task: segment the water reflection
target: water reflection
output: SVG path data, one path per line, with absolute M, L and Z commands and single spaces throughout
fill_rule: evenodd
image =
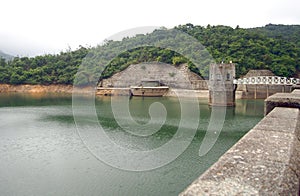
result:
M 243 99 L 241 100 L 237 100 L 236 103 L 235 111 L 238 115 L 239 114 L 250 116 L 260 116 L 262 115 L 262 111 L 264 107 L 264 103 L 263 100 L 256 100 L 252 99 L 246 100 L 247 99 Z
M 82 143 L 77 133 L 72 114 L 71 97 L 67 95 L 59 95 L 33 96 L 21 94 L 0 94 L 0 195 L 176 195 L 208 168 L 212 164 L 229 148 L 261 119 L 263 115 L 263 100 L 237 100 L 236 108 L 227 108 L 224 126 L 216 143 L 210 151 L 203 157 L 198 156 L 199 148 L 203 141 L 210 119 L 211 109 L 207 104 L 207 99 L 199 100 L 200 113 L 199 115 L 200 121 L 197 133 L 187 150 L 173 162 L 161 168 L 146 172 L 131 172 L 119 170 L 111 167 L 96 159 Z M 134 119 L 142 124 L 149 121 L 148 109 L 152 102 L 159 101 L 166 106 L 168 117 L 166 123 L 160 131 L 148 137 L 140 138 L 130 134 L 121 129 L 115 121 L 111 110 L 109 97 L 97 97 L 96 104 L 99 122 L 104 126 L 109 137 L 120 145 L 130 148 L 147 149 L 152 149 L 162 145 L 173 137 L 177 129 L 180 110 L 177 98 L 147 98 L 143 99 L 133 98 L 130 102 L 130 111 Z

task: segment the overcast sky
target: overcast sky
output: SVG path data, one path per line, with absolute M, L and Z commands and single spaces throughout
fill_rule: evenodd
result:
M 162 26 L 170 28 L 180 24 L 193 23 L 191 24 L 206 26 L 207 24 L 216 25 L 226 25 L 234 27 L 238 25 L 241 27 L 254 27 L 263 26 L 269 23 L 276 24 L 300 24 L 300 0 L 208 0 L 204 1 L 200 0 L 136 0 L 86 0 L 82 1 L 70 0 L 3 0 L 0 2 L 1 8 L 0 15 L 1 19 L 0 36 L 0 50 L 13 55 L 28 56 L 40 55 L 47 53 L 56 53 L 68 48 L 75 49 L 80 45 L 84 46 L 89 45 L 94 46 L 100 43 L 105 39 L 121 31 L 142 26 Z

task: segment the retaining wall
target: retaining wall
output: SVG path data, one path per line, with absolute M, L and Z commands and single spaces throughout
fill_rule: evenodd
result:
M 99 83 L 99 86 L 111 88 L 111 87 L 120 88 L 127 88 L 131 86 L 135 86 L 140 85 L 141 81 L 146 80 L 157 80 L 166 85 L 172 88 L 181 89 L 196 89 L 198 90 L 203 89 L 207 89 L 207 82 L 202 78 L 189 70 L 186 64 L 175 66 L 163 63 L 141 63 L 128 66 L 126 69 L 113 75 L 110 78 L 104 79 Z
M 278 93 L 273 95 L 269 97 L 265 100 L 265 112 L 264 110 L 265 115 L 269 113 L 273 108 L 278 107 L 285 107 L 296 108 L 300 108 L 300 90 L 296 89 L 291 93 Z
M 237 91 L 242 91 L 243 93 L 243 98 L 246 99 L 252 99 L 254 98 L 259 99 L 263 99 L 267 98 L 267 97 L 277 93 L 290 93 L 292 90 L 293 85 L 269 85 L 263 84 L 249 85 L 241 84 L 237 86 Z

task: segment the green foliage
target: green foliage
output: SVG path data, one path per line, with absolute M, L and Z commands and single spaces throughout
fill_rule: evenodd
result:
M 291 77 L 296 75 L 300 68 L 300 40 L 299 36 L 300 30 L 300 25 L 268 25 L 264 27 L 251 29 L 243 29 L 239 27 L 234 29 L 230 27 L 222 26 L 207 26 L 207 28 L 199 26 L 193 26 L 189 24 L 185 25 L 181 25 L 176 28 L 185 32 L 198 39 L 207 49 L 217 62 L 225 61 L 226 62 L 232 61 L 237 64 L 236 68 L 237 78 L 245 74 L 251 69 L 269 69 L 279 76 Z
M 110 62 L 105 69 L 102 74 L 102 78 L 107 78 L 116 73 L 125 69 L 130 65 L 132 64 L 136 64 L 144 62 L 161 62 L 176 65 L 182 64 L 187 62 L 187 59 L 179 54 L 175 52 L 168 49 L 156 48 L 157 47 L 148 46 L 144 46 L 146 47 L 141 47 L 133 49 L 134 50 L 129 50 L 119 55 Z
M 237 78 L 246 73 L 251 69 L 269 69 L 279 76 L 293 77 L 300 71 L 300 25 L 274 25 L 270 24 L 264 27 L 248 29 L 244 29 L 237 26 L 235 29 L 227 26 L 215 26 L 207 25 L 207 27 L 197 26 L 190 24 L 176 26 L 174 29 L 182 31 L 190 35 L 200 42 L 206 48 L 200 48 L 192 43 L 188 46 L 179 45 L 182 43 L 171 43 L 180 48 L 180 54 L 167 47 L 170 42 L 168 36 L 159 30 L 147 35 L 147 40 L 144 35 L 140 35 L 130 38 L 125 38 L 121 41 L 107 41 L 104 45 L 93 48 L 87 48 L 81 47 L 74 51 L 61 52 L 60 54 L 54 55 L 37 56 L 33 58 L 23 57 L 16 57 L 9 61 L 0 57 L 0 83 L 19 84 L 73 84 L 76 72 L 77 75 L 75 83 L 81 85 L 93 84 L 100 79 L 109 77 L 113 74 L 126 69 L 129 65 L 144 62 L 161 62 L 176 65 L 187 63 L 190 70 L 207 78 L 209 70 L 208 66 L 212 61 L 210 54 L 217 63 L 231 61 L 236 63 L 236 70 Z M 142 46 L 137 48 L 129 47 L 137 43 L 146 43 Z M 177 40 L 184 40 L 185 38 L 178 34 Z M 148 46 L 155 42 L 159 47 Z M 100 58 L 99 53 L 107 55 Z M 195 60 L 200 58 L 202 62 L 195 62 Z M 120 55 L 118 52 L 121 48 L 123 52 Z M 108 63 L 106 59 L 114 59 Z M 149 39 L 149 44 L 144 42 Z M 125 48 L 119 43 L 124 43 Z M 82 64 L 80 71 L 77 69 Z M 132 49 L 127 50 L 127 46 Z M 96 75 L 92 73 L 100 73 Z
M 172 58 L 172 64 L 175 65 L 179 65 L 185 63 L 187 63 L 187 59 L 181 56 L 175 56 L 173 57 Z
M 300 30 L 300 25 L 281 25 L 269 24 L 264 27 L 260 27 L 249 29 L 249 31 L 251 31 L 266 35 L 268 37 L 277 38 L 293 43 L 298 47 L 300 47 L 300 36 L 299 38 Z
M 16 57 L 12 60 L 7 62 L 2 58 L 0 58 L 0 83 L 17 84 L 46 84 L 44 85 L 53 84 L 72 84 L 76 73 L 78 68 L 81 63 L 82 59 L 87 55 L 88 49 L 81 47 L 79 49 L 74 51 L 62 52 L 57 55 L 51 55 L 37 56 L 33 58 L 23 57 Z
M 171 77 L 173 77 L 177 74 L 173 72 L 169 73 L 170 78 Z

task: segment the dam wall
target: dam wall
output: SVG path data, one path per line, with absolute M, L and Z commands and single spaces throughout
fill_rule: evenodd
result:
M 131 86 L 137 86 L 141 84 L 141 81 L 150 80 L 160 81 L 161 83 L 170 87 L 170 88 L 181 89 L 188 89 L 207 90 L 208 88 L 207 81 L 206 81 L 198 75 L 190 71 L 186 64 L 175 66 L 163 63 L 159 63 L 145 63 L 135 64 L 131 65 L 124 70 L 115 74 L 109 78 L 101 80 L 98 87 L 107 88 L 128 88 Z
M 288 93 L 292 91 L 293 90 L 293 86 L 291 85 L 274 85 L 258 84 L 254 85 L 238 84 L 236 90 L 242 92 L 242 98 L 247 99 L 265 99 L 270 96 L 277 93 Z
M 145 63 L 135 64 L 129 66 L 124 70 L 115 74 L 109 78 L 103 79 L 99 82 L 97 93 L 99 95 L 121 95 L 128 94 L 128 90 L 125 89 L 131 86 L 137 86 L 141 84 L 141 81 L 152 80 L 160 81 L 163 85 L 167 85 L 171 89 L 182 90 L 182 96 L 189 96 L 188 90 L 191 90 L 201 97 L 209 98 L 208 87 L 209 81 L 190 71 L 186 64 L 178 65 L 171 65 L 163 63 L 153 62 Z M 294 86 L 290 85 L 272 85 L 258 84 L 254 85 L 242 84 L 238 84 L 235 93 L 236 99 L 264 99 L 271 95 L 281 92 L 291 92 Z M 249 77 L 263 75 L 271 75 L 270 71 L 256 70 L 252 70 L 245 76 Z M 165 95 L 168 96 L 174 96 L 174 90 Z

